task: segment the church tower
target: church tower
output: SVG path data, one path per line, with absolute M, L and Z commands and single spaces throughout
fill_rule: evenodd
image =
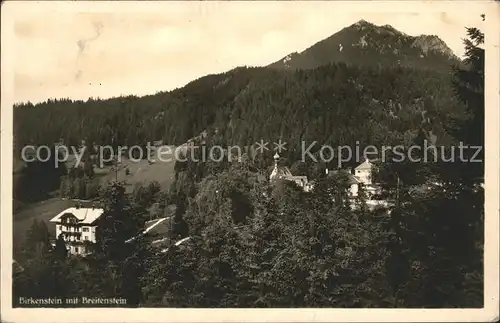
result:
M 269 179 L 271 180 L 271 181 L 277 177 L 279 172 L 278 168 L 278 164 L 280 156 L 279 157 L 278 153 L 275 153 L 274 157 L 274 167 L 272 171 Z
M 279 163 L 280 157 L 278 153 L 276 153 L 273 158 L 274 158 L 274 167 L 272 171 L 269 179 L 272 181 L 272 180 L 281 179 L 285 179 L 289 178 L 293 176 L 290 171 L 287 167 L 280 166 Z

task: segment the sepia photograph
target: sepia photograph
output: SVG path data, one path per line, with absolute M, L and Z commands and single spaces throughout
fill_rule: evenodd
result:
M 406 321 L 496 321 L 499 313 L 499 48 L 499 7 L 496 2 L 400 1 L 355 1 L 167 1 L 163 2 L 5 1 L 2 6 L 1 206 L 2 240 L 2 321 L 90 322 L 231 321 L 251 322 Z

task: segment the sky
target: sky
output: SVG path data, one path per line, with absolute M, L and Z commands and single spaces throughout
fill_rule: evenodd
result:
M 430 34 L 439 36 L 460 57 L 463 53 L 462 39 L 465 35 L 465 26 L 482 26 L 481 12 L 465 5 L 427 5 L 417 6 L 418 2 L 362 3 L 349 4 L 338 2 L 270 2 L 178 2 L 142 3 L 140 8 L 134 2 L 112 3 L 106 2 L 90 4 L 85 2 L 47 3 L 13 2 L 6 8 L 11 10 L 14 35 L 12 39 L 14 83 L 14 102 L 39 102 L 51 98 L 87 99 L 91 97 L 106 98 L 123 95 L 144 95 L 174 89 L 205 75 L 224 72 L 239 66 L 260 66 L 270 64 L 292 52 L 301 51 L 361 19 L 380 25 L 388 24 L 410 35 Z

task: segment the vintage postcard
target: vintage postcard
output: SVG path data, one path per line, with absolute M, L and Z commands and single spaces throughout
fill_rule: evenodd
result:
M 1 205 L 1 320 L 7 322 L 379 322 L 496 321 L 499 313 L 499 27 L 500 5 L 491 1 L 355 1 L 177 1 L 153 2 L 7 1 L 2 4 Z

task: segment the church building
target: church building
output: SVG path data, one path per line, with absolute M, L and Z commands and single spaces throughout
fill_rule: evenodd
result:
M 308 192 L 312 190 L 313 186 L 308 180 L 307 176 L 294 176 L 290 171 L 288 167 L 279 165 L 280 157 L 277 152 L 274 156 L 274 167 L 269 177 L 270 181 L 279 180 L 279 179 L 286 180 L 294 182 L 305 191 Z

